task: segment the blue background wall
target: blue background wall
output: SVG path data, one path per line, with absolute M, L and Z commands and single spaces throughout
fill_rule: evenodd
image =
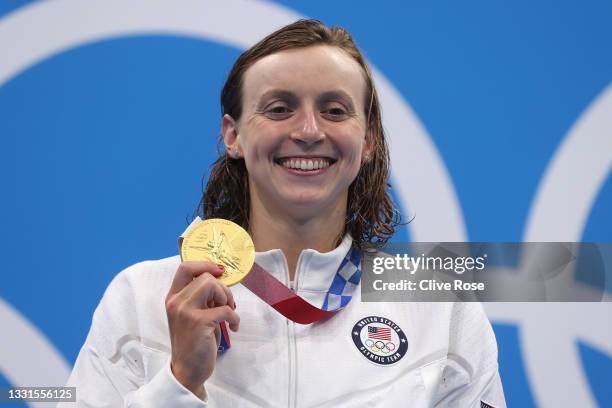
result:
M 0 202 L 2 270 L 0 296 L 42 332 L 71 365 L 88 331 L 91 315 L 107 284 L 118 271 L 137 261 L 176 254 L 176 239 L 195 210 L 201 190 L 201 181 L 216 154 L 215 141 L 219 125 L 218 95 L 226 74 L 241 50 L 210 41 L 171 35 L 135 35 L 93 42 L 46 58 L 0 86 L 0 180 L 3 192 Z M 424 124 L 447 167 L 460 202 L 470 241 L 521 241 L 527 216 L 542 175 L 570 127 L 612 80 L 612 3 L 600 1 L 570 2 L 436 2 L 385 2 L 375 6 L 367 2 L 279 1 L 299 13 L 348 28 L 369 60 L 393 83 Z M 525 374 L 518 325 L 492 322 L 499 342 L 501 372 L 509 407 L 533 407 L 537 400 Z M 605 382 L 612 370 L 612 354 L 575 339 L 593 398 L 599 406 L 612 406 L 612 392 Z M 586 241 L 612 241 L 612 181 L 609 176 L 594 202 L 582 238 Z M 23 9 L 30 2 L 1 1 L 0 20 Z M 0 336 L 9 336 L 10 328 L 4 327 Z M 8 380 L 0 370 L 0 384 Z M 405 153 L 406 160 L 417 159 Z

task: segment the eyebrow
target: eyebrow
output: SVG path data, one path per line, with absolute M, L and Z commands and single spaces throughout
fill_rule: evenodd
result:
M 298 99 L 296 95 L 292 92 L 287 90 L 279 89 L 272 89 L 263 93 L 257 102 L 256 107 L 257 110 L 260 110 L 264 108 L 264 102 L 266 102 L 270 99 L 275 98 L 284 99 L 293 102 Z
M 264 108 L 263 104 L 270 99 L 277 98 L 286 100 L 293 104 L 298 100 L 298 96 L 292 91 L 281 89 L 271 89 L 262 94 L 257 103 L 256 107 L 259 111 Z M 323 103 L 339 99 L 345 102 L 350 110 L 355 110 L 353 98 L 348 93 L 341 89 L 332 89 L 334 90 L 327 91 L 318 96 L 316 100 L 319 103 Z
M 322 102 L 328 102 L 334 100 L 341 99 L 347 104 L 349 109 L 354 111 L 355 108 L 353 98 L 346 92 L 340 89 L 336 89 L 325 92 L 317 98 L 317 101 Z

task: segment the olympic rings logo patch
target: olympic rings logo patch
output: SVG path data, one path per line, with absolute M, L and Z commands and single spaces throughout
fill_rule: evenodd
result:
M 371 339 L 367 339 L 364 344 L 373 352 L 381 352 L 387 354 L 395 350 L 396 346 L 392 341 L 386 342 L 386 343 L 380 340 L 374 341 Z
M 368 316 L 358 321 L 354 326 L 352 330 L 352 338 L 355 345 L 362 355 L 372 362 L 381 365 L 390 365 L 396 363 L 406 354 L 408 347 L 408 342 L 406 336 L 400 327 L 392 321 L 386 318 L 378 316 Z

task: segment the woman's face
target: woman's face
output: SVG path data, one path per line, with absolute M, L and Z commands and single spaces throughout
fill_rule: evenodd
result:
M 237 123 L 227 115 L 223 119 L 222 131 L 228 148 L 244 158 L 248 172 L 250 191 L 253 204 L 262 203 L 270 209 L 293 213 L 306 217 L 321 211 L 346 208 L 348 187 L 355 178 L 368 151 L 366 140 L 366 118 L 364 112 L 364 103 L 366 88 L 363 71 L 357 62 L 338 48 L 327 46 L 315 46 L 278 52 L 260 59 L 245 72 L 243 83 L 243 114 Z

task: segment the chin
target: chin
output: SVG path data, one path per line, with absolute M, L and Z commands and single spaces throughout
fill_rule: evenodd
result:
M 325 202 L 328 198 L 322 195 L 320 191 L 287 191 L 282 193 L 277 196 L 280 201 L 284 203 L 288 206 L 293 205 L 298 205 L 302 206 L 307 205 L 314 205 Z
M 288 206 L 296 206 L 305 207 L 312 206 L 317 207 L 321 206 L 324 201 L 321 197 L 311 196 L 301 196 L 297 197 L 292 197 L 286 200 Z
M 342 199 L 341 197 L 333 198 L 328 195 L 324 195 L 319 193 L 313 193 L 293 194 L 285 197 L 286 206 L 299 210 L 302 214 L 305 212 L 316 214 L 322 211 L 325 211 L 331 207 L 335 207 L 334 203 Z

